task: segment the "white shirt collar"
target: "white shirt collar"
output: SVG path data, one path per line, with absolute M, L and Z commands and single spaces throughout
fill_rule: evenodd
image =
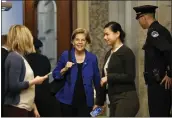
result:
M 116 48 L 113 52 L 116 52 L 119 48 L 123 46 L 123 44 L 122 44 Z
M 8 48 L 4 46 L 1 47 L 8 51 Z

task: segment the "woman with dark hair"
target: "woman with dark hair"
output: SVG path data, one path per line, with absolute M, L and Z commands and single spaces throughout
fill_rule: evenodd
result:
M 110 22 L 104 26 L 104 39 L 107 43 L 108 45 L 112 47 L 107 53 L 105 57 L 101 82 L 102 89 L 99 98 L 99 103 L 97 101 L 97 105 L 94 106 L 95 109 L 99 104 L 100 107 L 104 103 L 106 96 L 106 89 L 108 89 L 108 93 L 110 104 L 110 116 L 113 117 L 133 117 L 137 114 L 139 107 L 139 102 L 138 97 L 136 92 L 135 81 L 135 73 L 136 69 L 135 64 L 135 57 L 131 49 L 127 47 L 127 46 L 122 43 L 124 43 L 125 33 L 117 22 Z

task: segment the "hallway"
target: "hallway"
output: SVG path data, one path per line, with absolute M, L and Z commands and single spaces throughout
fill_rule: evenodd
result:
M 87 28 L 90 32 L 92 43 L 86 48 L 98 57 L 99 69 L 102 70 L 103 63 L 105 54 L 109 49 L 106 44 L 103 38 L 103 28 L 106 23 L 110 21 L 114 21 L 119 22 L 126 33 L 126 45 L 130 47 L 133 51 L 136 57 L 137 74 L 135 82 L 137 87 L 137 92 L 139 96 L 140 104 L 140 109 L 137 115 L 139 117 L 148 117 L 149 115 L 148 111 L 147 96 L 147 87 L 144 82 L 143 73 L 144 54 L 142 48 L 145 41 L 147 31 L 142 29 L 139 24 L 135 18 L 135 12 L 133 9 L 135 6 L 148 4 L 152 5 L 156 5 L 160 8 L 158 8 L 156 17 L 160 23 L 166 27 L 172 33 L 172 18 L 171 14 L 172 8 L 172 1 L 72 1 L 62 1 L 54 0 L 50 1 L 42 0 L 43 1 L 36 0 L 36 2 L 27 0 L 29 1 L 12 1 L 12 8 L 8 11 L 2 11 L 2 34 L 7 34 L 10 25 L 15 24 L 22 24 L 27 26 L 31 30 L 33 35 L 42 41 L 44 45 L 42 49 L 43 54 L 47 56 L 51 62 L 52 68 L 53 70 L 59 57 L 63 51 L 69 49 L 70 45 L 71 34 L 72 30 L 78 27 Z

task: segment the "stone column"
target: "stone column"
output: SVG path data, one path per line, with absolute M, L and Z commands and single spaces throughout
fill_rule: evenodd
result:
M 158 1 L 158 6 L 159 8 L 157 10 L 157 17 L 159 18 L 157 18 L 160 23 L 164 26 L 171 32 L 172 32 L 172 21 L 171 16 L 172 18 L 172 11 L 171 13 L 172 9 L 172 1 Z
M 77 27 L 85 28 L 89 30 L 89 1 L 77 1 Z
M 114 21 L 120 23 L 121 26 L 124 30 L 125 28 L 125 19 L 126 21 L 125 14 L 125 1 L 109 1 L 109 21 Z
M 103 30 L 104 26 L 108 21 L 108 1 L 89 1 L 89 21 L 90 25 L 89 25 L 91 37 L 92 39 L 92 43 L 90 47 L 91 48 L 91 52 L 95 54 L 98 58 L 99 65 L 100 71 L 101 72 L 104 60 L 105 53 L 107 52 L 108 48 L 103 38 L 104 35 Z
M 88 30 L 89 32 L 89 1 L 77 1 L 77 28 L 84 28 Z M 90 51 L 90 45 L 87 45 L 86 49 L 89 51 Z

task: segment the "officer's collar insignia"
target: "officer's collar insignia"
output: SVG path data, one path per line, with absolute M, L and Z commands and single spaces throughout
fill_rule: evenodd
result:
M 159 36 L 159 33 L 156 31 L 152 31 L 152 34 L 151 32 L 152 37 L 154 37 L 155 38 Z

